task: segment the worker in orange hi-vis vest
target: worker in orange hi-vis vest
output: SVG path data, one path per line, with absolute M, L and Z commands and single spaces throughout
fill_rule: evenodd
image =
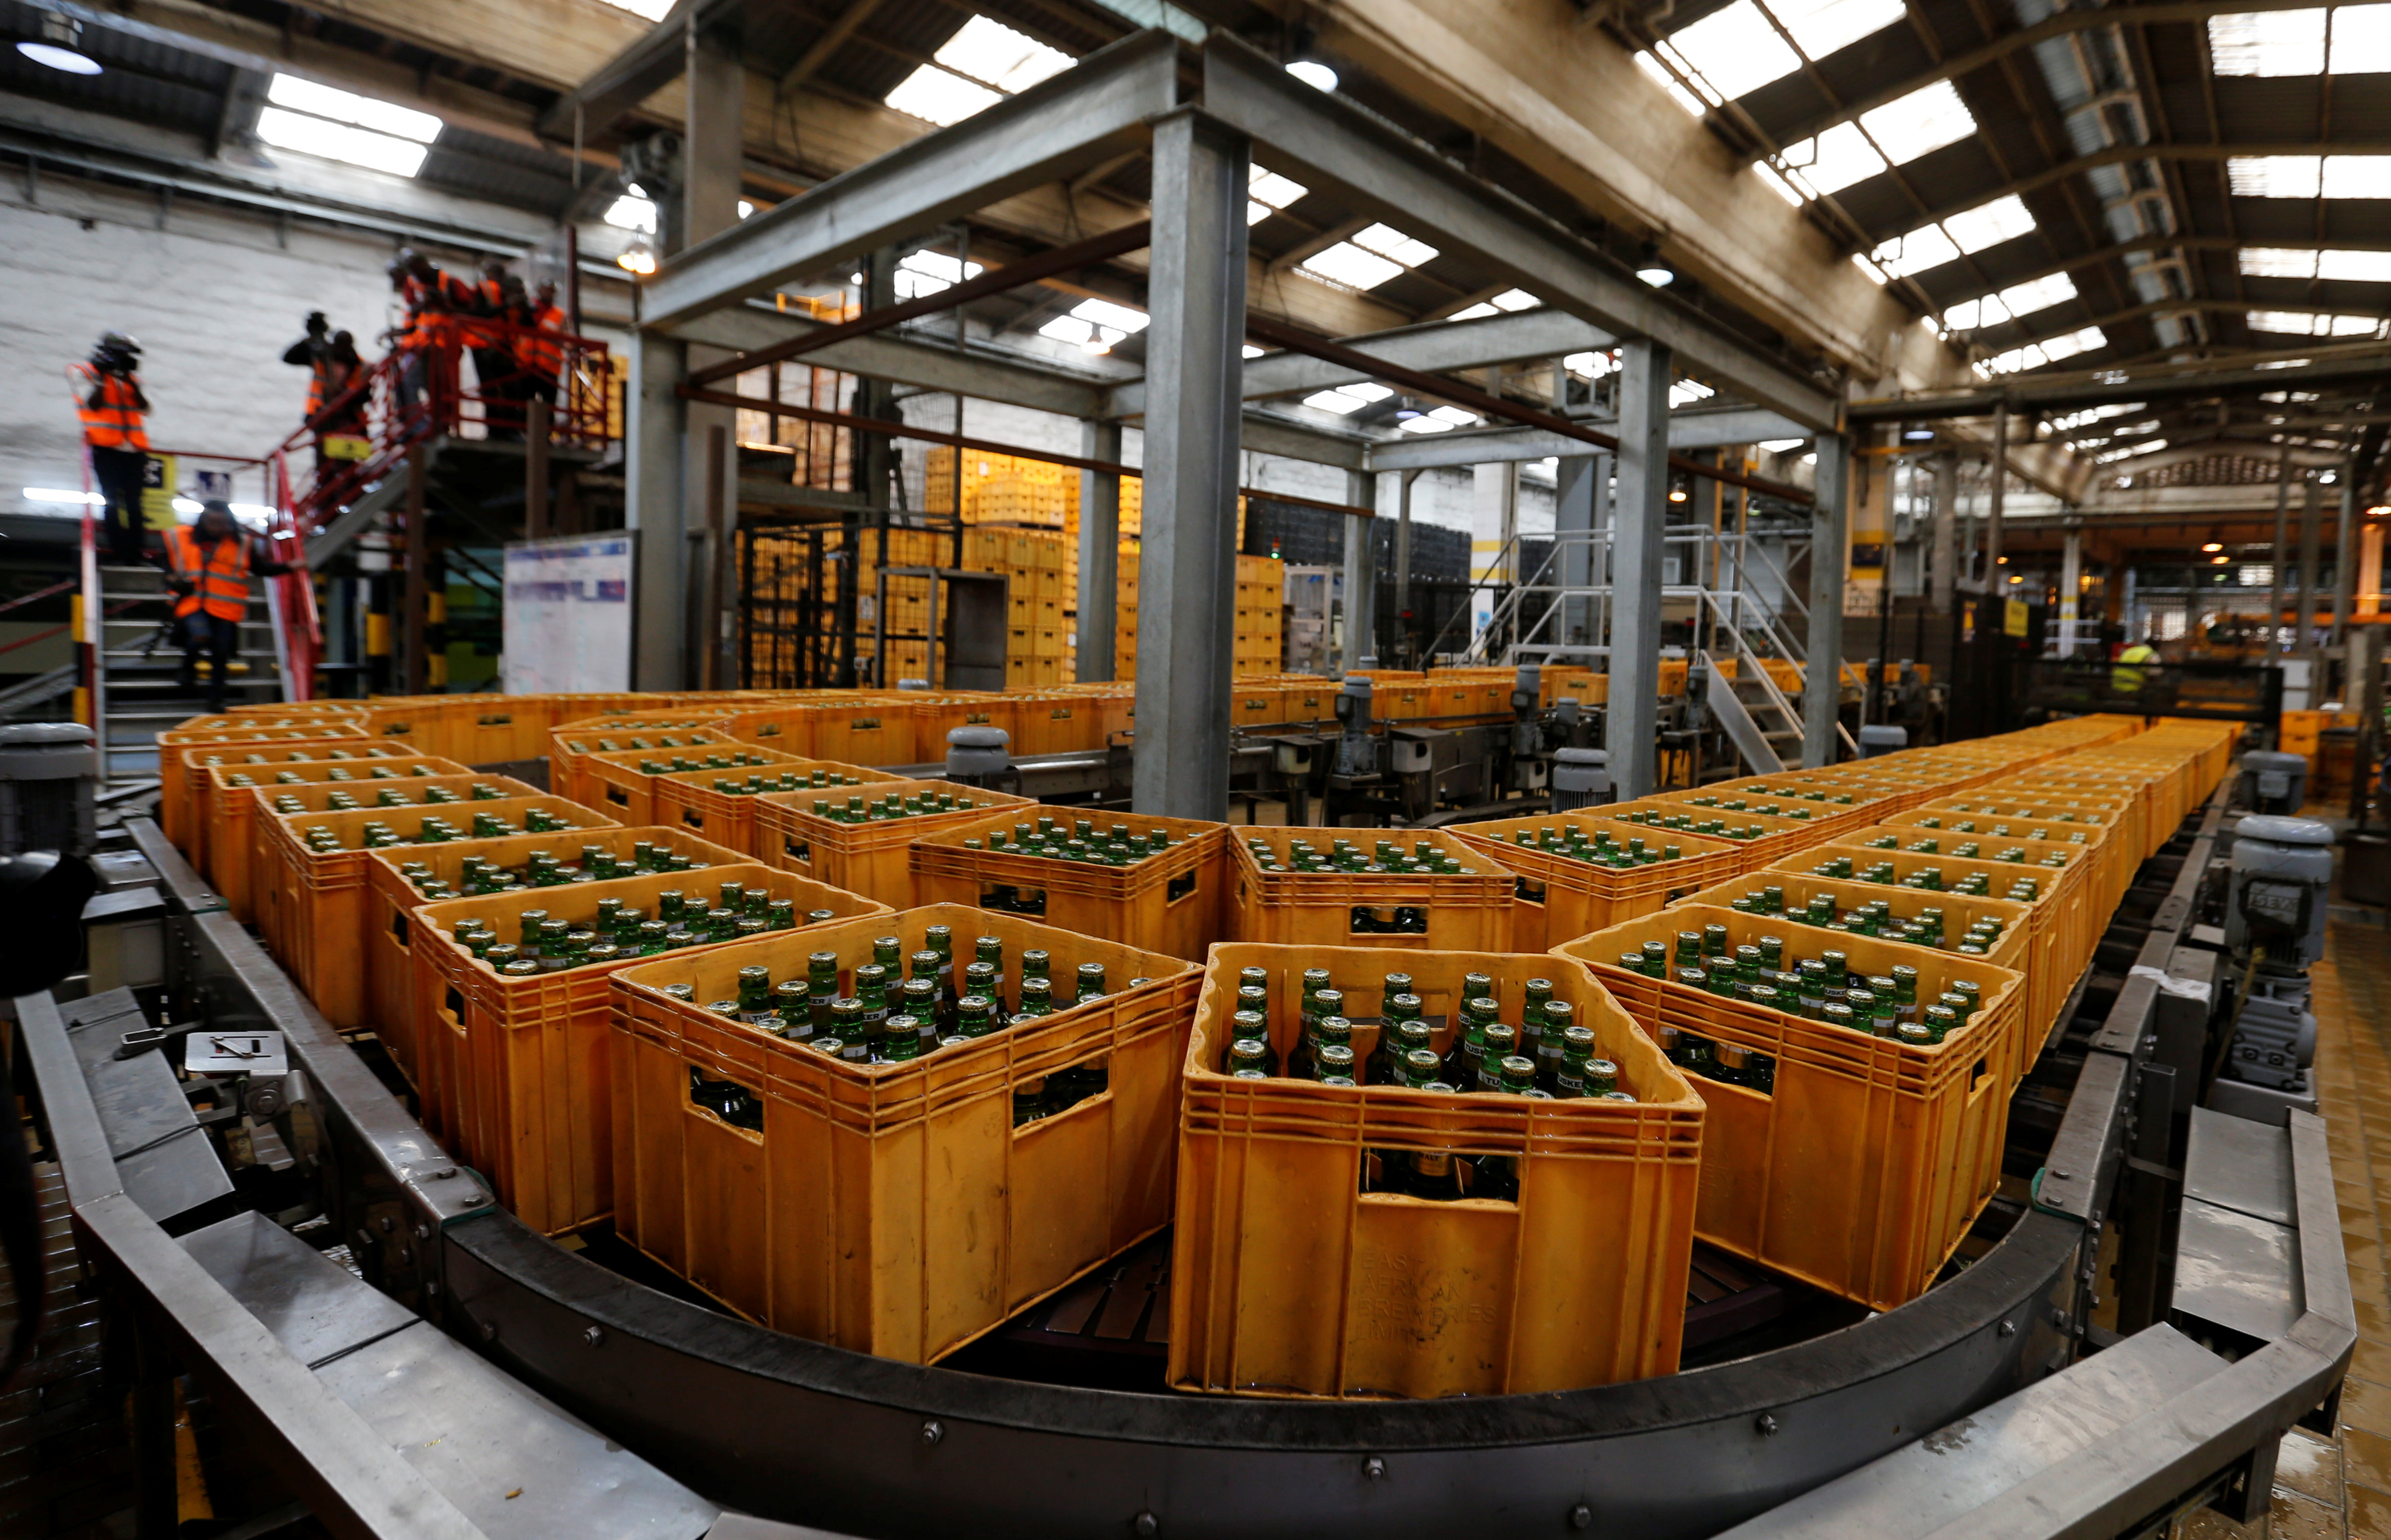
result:
M 557 285 L 553 279 L 543 279 L 533 292 L 527 307 L 530 326 L 535 334 L 523 346 L 527 381 L 526 398 L 536 397 L 547 401 L 551 408 L 551 428 L 553 432 L 553 408 L 558 397 L 559 381 L 565 352 L 562 339 L 570 333 L 568 314 L 555 304 Z
M 144 559 L 143 486 L 149 446 L 144 417 L 150 405 L 137 380 L 140 345 L 124 333 L 104 332 L 87 361 L 71 366 L 69 370 L 93 478 L 102 500 L 108 560 L 119 564 L 140 564 Z
M 239 628 L 247 610 L 252 576 L 275 576 L 293 570 L 252 547 L 253 537 L 239 525 L 226 502 L 212 499 L 205 502 L 195 524 L 168 530 L 164 543 L 169 588 L 179 596 L 174 611 L 174 623 L 184 653 L 179 682 L 186 692 L 195 690 L 197 665 L 203 651 L 210 656 L 209 711 L 223 710 L 228 666 L 238 648 Z

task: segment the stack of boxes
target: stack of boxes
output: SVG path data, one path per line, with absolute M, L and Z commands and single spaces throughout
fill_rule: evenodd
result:
M 1066 572 L 1070 549 L 1061 534 L 1052 530 L 983 526 L 965 530 L 963 565 L 966 570 L 998 573 L 1008 578 L 1007 687 L 1014 690 L 1057 684 L 1070 677 L 1071 590 Z
M 1234 645 L 1232 672 L 1238 677 L 1278 673 L 1283 666 L 1284 564 L 1273 557 L 1240 555 L 1237 560 Z

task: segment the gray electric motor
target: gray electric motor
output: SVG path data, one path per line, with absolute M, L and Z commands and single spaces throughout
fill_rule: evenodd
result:
M 963 784 L 992 787 L 1010 771 L 1009 735 L 1005 730 L 987 725 L 967 725 L 949 730 L 944 778 Z
M 2225 1068 L 2228 1074 L 2244 1083 L 2295 1093 L 2305 1089 L 2305 1070 L 2313 1063 L 2317 1024 L 2310 1008 L 2310 982 L 2304 974 L 2268 968 L 2258 974 L 2235 1022 Z
M 2333 874 L 2333 832 L 2321 822 L 2255 813 L 2240 821 L 2232 851 L 2225 932 L 2229 948 L 2242 954 L 2263 945 L 2273 964 L 2301 968 L 2320 959 L 2324 950 L 2329 890 Z
M 1871 758 L 1904 749 L 1907 746 L 1907 730 L 1902 726 L 1891 724 L 1863 725 L 1858 731 L 1858 743 L 1862 758 Z
M 1551 775 L 1551 810 L 1557 813 L 1610 802 L 1615 793 L 1608 770 L 1607 750 L 1584 748 L 1563 748 L 1555 752 Z
M 14 856 L 29 850 L 53 849 L 77 856 L 89 855 L 96 841 L 94 793 L 98 763 L 91 729 L 71 721 L 0 725 L 0 855 Z
M 2256 813 L 2273 815 L 2295 815 L 2304 803 L 2307 761 L 2301 755 L 2255 750 L 2242 756 L 2237 791 L 2240 803 Z
M 1378 750 L 1371 736 L 1373 700 L 1373 681 L 1364 675 L 1354 674 L 1344 677 L 1334 710 L 1341 730 L 1332 773 L 1343 778 L 1357 779 L 1376 773 Z

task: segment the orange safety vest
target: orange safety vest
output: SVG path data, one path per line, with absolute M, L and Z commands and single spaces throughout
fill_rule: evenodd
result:
M 80 363 L 70 370 L 78 379 L 77 408 L 86 444 L 92 446 L 146 451 L 149 445 L 136 387 L 131 379 L 119 374 L 103 374 L 88 363 Z M 93 390 L 99 392 L 100 406 L 89 405 Z
M 563 356 L 562 338 L 566 332 L 567 317 L 562 309 L 551 304 L 538 309 L 532 318 L 533 335 L 524 342 L 527 368 L 539 379 L 554 382 L 562 366 Z
M 208 546 L 199 540 L 193 526 L 180 525 L 165 533 L 164 546 L 170 573 L 196 580 L 195 591 L 179 599 L 174 614 L 178 619 L 203 609 L 213 617 L 237 622 L 245 615 L 249 597 L 250 543 L 247 532 L 237 532 Z

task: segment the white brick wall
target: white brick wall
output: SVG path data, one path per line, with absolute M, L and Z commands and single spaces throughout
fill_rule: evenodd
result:
M 367 358 L 380 356 L 375 337 L 389 321 L 388 239 L 294 226 L 283 250 L 270 217 L 179 201 L 160 231 L 154 197 L 44 175 L 37 206 L 26 205 L 22 182 L 11 179 L 0 200 L 0 333 L 8 339 L 0 373 L 0 510 L 72 515 L 74 509 L 24 503 L 24 486 L 81 487 L 80 433 L 64 369 L 84 358 L 105 329 L 129 332 L 145 346 L 141 382 L 152 403 L 150 442 L 162 448 L 260 456 L 298 427 L 305 397 L 305 372 L 278 361 L 311 309 L 324 309 L 335 329 L 354 330 Z M 252 471 L 235 484 L 241 501 L 262 497 L 262 480 Z

